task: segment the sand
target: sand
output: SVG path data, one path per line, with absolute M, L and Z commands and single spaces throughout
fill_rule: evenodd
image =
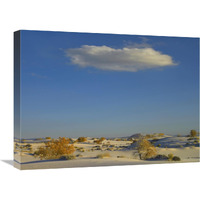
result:
M 93 139 L 88 138 L 88 142 L 75 143 L 76 150 L 74 153 L 75 156 L 82 155 L 73 160 L 60 160 L 56 159 L 52 160 L 42 160 L 33 156 L 33 152 L 37 150 L 41 146 L 45 146 L 44 141 L 28 140 L 24 143 L 14 142 L 20 145 L 32 144 L 32 151 L 19 150 L 15 149 L 14 160 L 14 166 L 20 169 L 36 169 L 59 168 L 84 167 L 105 166 L 130 165 L 148 164 L 169 163 L 177 163 L 178 162 L 173 161 L 164 160 L 140 160 L 136 149 L 130 148 L 132 141 L 116 141 L 113 139 L 103 141 L 103 144 L 96 144 Z M 189 162 L 199 162 L 199 151 L 200 149 L 198 145 L 188 145 L 187 140 L 189 138 L 183 137 L 179 138 L 175 137 L 170 137 L 166 137 L 166 139 L 164 138 L 158 139 L 161 140 L 156 142 L 162 145 L 160 147 L 156 147 L 158 154 L 167 155 L 171 153 L 175 156 L 182 158 L 178 163 L 182 163 Z M 97 155 L 105 153 L 109 153 L 110 157 L 101 158 L 97 158 Z M 103 145 L 110 144 L 106 147 Z M 178 144 L 177 146 L 173 144 Z

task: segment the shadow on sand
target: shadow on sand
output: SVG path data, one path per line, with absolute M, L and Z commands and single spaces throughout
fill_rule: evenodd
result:
M 12 166 L 13 166 L 14 161 L 12 160 L 1 160 L 1 161 L 6 163 Z
M 64 161 L 69 161 L 71 160 L 66 160 L 56 159 L 53 159 L 49 160 L 39 160 L 35 161 L 23 162 L 21 163 L 16 160 L 13 161 L 19 164 L 24 164 L 22 165 L 27 164 L 42 163 L 48 162 L 52 162 L 57 161 L 55 162 Z M 97 157 L 87 157 L 85 158 L 79 158 L 82 159 L 97 159 Z

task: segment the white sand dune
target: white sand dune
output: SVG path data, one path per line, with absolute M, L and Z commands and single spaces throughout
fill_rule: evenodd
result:
M 90 139 L 86 142 L 80 143 L 75 143 L 76 150 L 74 153 L 75 156 L 80 155 L 74 160 L 40 160 L 39 158 L 35 158 L 30 152 L 26 151 L 22 152 L 16 151 L 14 155 L 15 162 L 14 163 L 15 167 L 22 169 L 36 169 L 59 168 L 82 167 L 104 166 L 127 165 L 149 164 L 164 163 L 174 163 L 174 161 L 161 161 L 140 160 L 136 149 L 130 148 L 132 141 L 125 141 L 107 140 L 103 141 L 103 144 L 95 144 L 94 140 Z M 155 142 L 155 146 L 161 143 L 161 147 L 157 147 L 158 154 L 167 155 L 171 153 L 175 156 L 179 156 L 181 158 L 181 162 L 199 162 L 199 146 L 195 147 L 194 145 L 188 145 L 188 138 L 184 137 L 165 137 L 167 138 L 162 138 Z M 36 151 L 40 146 L 44 146 L 44 142 L 39 142 L 35 143 L 31 141 L 31 143 L 23 143 L 22 145 L 32 144 L 32 152 Z M 109 153 L 111 157 L 101 159 L 97 158 L 98 154 Z M 166 146 L 169 148 L 164 148 Z M 190 142 L 193 144 L 193 141 Z M 179 146 L 182 145 L 182 147 Z

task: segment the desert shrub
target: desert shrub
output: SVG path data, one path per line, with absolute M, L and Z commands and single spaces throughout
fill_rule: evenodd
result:
M 107 153 L 99 154 L 98 153 L 97 158 L 102 158 L 100 159 L 107 157 L 111 157 L 109 153 L 105 152 Z
M 79 137 L 77 140 L 77 142 L 86 142 L 87 140 L 87 138 L 85 137 Z
M 183 145 L 178 146 L 181 148 L 183 148 Z
M 33 146 L 30 144 L 25 145 L 26 148 L 29 148 Z
M 107 144 L 104 144 L 101 146 L 106 148 L 110 146 Z
M 94 143 L 99 144 L 103 143 L 102 142 L 100 139 L 96 139 L 95 141 L 94 139 Z
M 75 159 L 75 156 L 73 155 L 67 155 L 63 156 L 61 156 L 60 155 L 59 160 L 71 160 Z
M 164 133 L 159 133 L 158 136 L 160 137 L 164 136 Z
M 101 144 L 105 139 L 106 141 L 106 138 L 102 137 L 99 139 L 94 140 L 94 143 L 99 144 Z
M 191 130 L 190 133 L 191 138 L 192 137 L 196 137 L 197 135 L 197 131 L 195 130 Z
M 168 157 L 165 155 L 159 155 L 161 154 L 158 155 L 152 158 L 155 160 L 168 160 Z
M 137 148 L 139 155 L 139 156 L 141 160 L 146 159 L 152 158 L 153 157 L 157 155 L 157 151 L 154 145 L 152 145 L 149 141 L 145 139 L 142 139 L 138 141 L 138 145 Z
M 174 156 L 171 152 L 169 155 L 168 153 L 168 160 L 172 161 Z
M 64 155 L 68 155 L 72 154 L 75 150 L 75 149 L 72 143 L 70 146 L 69 141 L 70 143 L 69 139 L 67 139 L 63 137 L 61 138 L 60 136 L 60 138 L 56 140 L 54 139 L 48 142 L 46 142 L 44 147 L 40 147 L 37 151 L 34 152 L 34 154 L 36 157 L 40 157 L 40 159 L 51 159 L 55 158 L 56 159 Z
M 85 149 L 83 147 L 79 147 L 75 149 L 80 152 L 85 152 Z
M 43 138 L 36 138 L 36 140 L 43 140 Z
M 105 137 L 101 137 L 100 140 L 103 141 L 107 139 Z
M 159 139 L 157 138 L 153 138 L 152 141 L 155 142 L 159 141 Z
M 117 158 L 126 158 L 126 156 L 120 155 L 121 156 L 117 156 Z
M 180 157 L 176 156 L 174 156 L 172 160 L 175 161 L 181 161 Z
M 145 140 L 146 139 L 152 138 L 152 135 L 148 134 L 145 136 Z
M 116 141 L 122 141 L 122 139 L 118 138 L 117 137 Z
M 50 140 L 52 138 L 50 137 L 46 137 L 47 140 Z
M 136 143 L 137 141 L 136 140 L 132 140 L 132 144 Z M 128 142 L 128 144 L 129 144 L 129 143 Z
M 83 157 L 83 155 L 81 154 L 77 154 L 76 157 Z

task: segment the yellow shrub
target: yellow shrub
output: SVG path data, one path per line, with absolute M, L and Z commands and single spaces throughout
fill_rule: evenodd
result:
M 61 138 L 60 136 L 60 138 L 56 140 L 54 138 L 53 140 L 46 143 L 45 147 L 40 147 L 39 150 L 35 151 L 34 155 L 40 157 L 40 159 L 54 159 L 58 158 L 63 155 L 68 155 L 72 154 L 75 150 L 74 146 L 73 145 L 69 145 L 70 140 L 63 137 Z
M 77 142 L 83 142 L 87 141 L 87 138 L 85 137 L 79 137 L 77 140 Z
M 174 156 L 171 152 L 169 155 L 168 153 L 168 160 L 172 161 L 172 160 Z
M 138 141 L 138 147 L 137 147 L 140 158 L 141 159 L 148 159 L 153 157 L 157 155 L 157 151 L 154 145 L 152 145 L 149 141 L 145 139 L 140 139 L 142 140 Z
M 103 142 L 99 139 L 93 141 L 95 142 L 93 143 L 100 144 Z

